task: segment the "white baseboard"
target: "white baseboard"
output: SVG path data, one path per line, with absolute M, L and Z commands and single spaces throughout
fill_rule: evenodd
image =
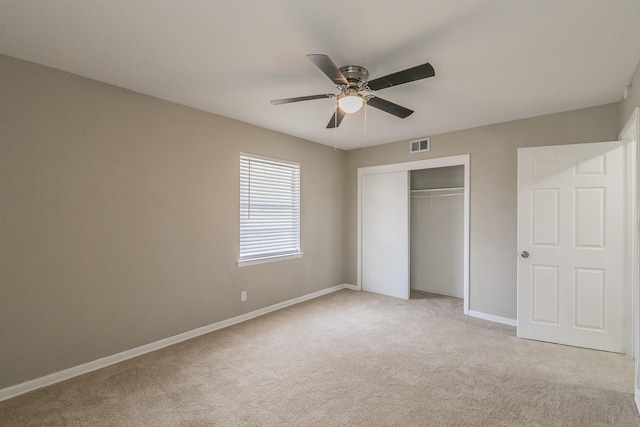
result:
M 309 294 L 279 303 L 241 315 L 189 331 L 151 343 L 63 370 L 55 373 L 0 390 L 0 401 L 4 400 L 50 385 L 120 362 L 154 351 L 233 325 L 312 299 L 343 289 L 353 289 L 353 285 L 341 284 Z
M 347 284 L 346 283 L 342 285 L 345 289 L 349 289 L 358 291 L 361 290 L 357 285 Z
M 517 327 L 517 320 L 503 317 L 484 313 L 472 310 L 469 310 L 468 315 L 474 317 L 495 322 Z
M 637 411 L 640 413 L 640 388 L 639 390 L 636 386 L 635 391 L 635 402 Z

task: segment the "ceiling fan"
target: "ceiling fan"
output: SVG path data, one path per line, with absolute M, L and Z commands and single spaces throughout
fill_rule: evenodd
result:
M 420 65 L 368 81 L 369 73 L 366 68 L 356 65 L 349 65 L 338 68 L 328 56 L 323 54 L 310 54 L 306 56 L 328 77 L 329 77 L 340 91 L 337 95 L 332 93 L 274 100 L 270 101 L 274 105 L 278 105 L 311 100 L 337 97 L 336 109 L 326 128 L 334 128 L 339 126 L 346 114 L 354 113 L 360 110 L 364 103 L 368 105 L 403 119 L 411 115 L 414 111 L 378 97 L 370 94 L 365 94 L 361 92 L 374 92 L 378 90 L 435 76 L 435 69 L 428 63 Z

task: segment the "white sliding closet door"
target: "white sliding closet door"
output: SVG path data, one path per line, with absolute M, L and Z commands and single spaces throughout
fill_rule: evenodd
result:
M 409 300 L 409 175 L 407 171 L 396 172 L 371 174 L 363 175 L 361 184 L 362 230 L 362 286 L 363 290 Z

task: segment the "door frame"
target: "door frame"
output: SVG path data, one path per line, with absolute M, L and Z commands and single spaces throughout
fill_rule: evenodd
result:
M 470 225 L 469 227 L 470 197 L 470 154 L 436 158 L 406 162 L 388 164 L 358 168 L 357 185 L 357 289 L 362 291 L 362 199 L 361 195 L 362 185 L 362 176 L 372 174 L 406 171 L 408 173 L 413 170 L 428 169 L 464 165 L 464 232 L 463 255 L 464 302 L 463 305 L 464 314 L 469 314 L 469 295 L 470 285 L 469 280 L 470 276 L 469 271 Z M 409 189 L 407 189 L 407 197 L 409 197 Z
M 639 231 L 640 209 L 639 203 L 640 199 L 640 184 L 638 172 L 638 166 L 640 162 L 640 153 L 638 149 L 640 142 L 640 108 L 636 107 L 619 135 L 619 140 L 624 141 L 626 150 L 626 173 L 627 223 L 629 238 L 627 242 L 627 287 L 625 291 L 632 302 L 631 306 L 625 305 L 625 312 L 627 331 L 623 346 L 624 352 L 635 357 L 634 386 L 634 391 L 636 407 L 640 412 L 640 339 L 638 335 L 640 331 L 640 241 Z

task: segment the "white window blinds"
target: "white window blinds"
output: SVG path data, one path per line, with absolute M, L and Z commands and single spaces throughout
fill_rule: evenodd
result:
M 300 253 L 299 235 L 300 221 L 300 165 L 296 163 L 256 156 L 242 153 L 240 157 L 240 253 L 239 260 L 243 261 L 291 255 Z

